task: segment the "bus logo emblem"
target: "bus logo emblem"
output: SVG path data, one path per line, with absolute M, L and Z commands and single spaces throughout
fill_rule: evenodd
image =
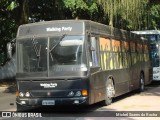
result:
M 45 88 L 53 88 L 57 87 L 57 83 L 40 83 L 40 87 L 41 86 Z

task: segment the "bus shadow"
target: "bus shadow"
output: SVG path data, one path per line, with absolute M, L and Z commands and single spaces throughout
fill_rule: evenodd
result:
M 130 97 L 134 95 L 139 94 L 139 92 L 138 94 L 136 90 L 134 91 L 132 91 L 128 93 L 126 93 L 117 97 L 113 99 L 113 103 L 116 102 L 117 102 L 126 98 Z
M 152 81 L 152 83 L 147 86 L 151 87 L 159 87 L 160 85 L 160 81 Z
M 130 93 L 126 93 L 113 99 L 113 103 L 124 99 L 130 97 L 134 95 L 149 96 L 160 96 L 160 81 L 153 81 L 152 83 L 146 86 L 145 85 L 145 90 L 142 92 L 141 93 L 137 92 L 137 90 L 129 92 Z
M 114 109 L 103 108 L 103 106 L 102 106 L 98 103 L 95 104 L 86 106 L 65 106 L 49 107 L 37 108 L 30 111 L 31 112 L 37 112 L 42 113 L 42 116 L 45 117 L 82 117 L 80 118 L 87 117 L 104 117 L 105 120 L 105 117 L 120 117 L 116 115 L 118 114 L 116 113 L 120 113 Z M 123 114 L 128 113 L 127 111 L 123 111 Z M 133 120 L 132 118 L 128 118 L 126 119 Z M 121 120 L 121 118 L 118 119 Z M 123 117 L 122 120 L 124 119 Z
M 77 113 L 81 113 L 92 112 L 99 109 L 101 107 L 103 107 L 98 103 L 91 105 L 82 105 L 84 106 L 78 105 L 77 106 L 71 105 L 60 106 L 48 107 L 42 107 L 34 109 L 33 110 L 33 111 L 40 112 L 55 113 L 72 113 L 76 114 Z
M 160 96 L 160 81 L 153 81 L 152 83 L 147 86 L 146 85 L 145 91 L 141 93 L 141 95 L 146 96 Z

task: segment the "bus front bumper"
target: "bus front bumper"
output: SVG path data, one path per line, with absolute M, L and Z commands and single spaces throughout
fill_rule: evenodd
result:
M 88 97 L 84 97 L 70 98 L 21 98 L 17 97 L 16 99 L 16 103 L 23 106 L 49 106 L 64 105 L 87 105 L 88 103 Z

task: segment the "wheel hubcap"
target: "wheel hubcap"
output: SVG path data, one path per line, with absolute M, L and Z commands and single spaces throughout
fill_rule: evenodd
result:
M 107 96 L 108 98 L 112 98 L 114 95 L 114 89 L 113 85 L 109 84 L 107 87 Z

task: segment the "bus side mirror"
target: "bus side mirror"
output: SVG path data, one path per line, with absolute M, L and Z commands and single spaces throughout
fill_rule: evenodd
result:
M 12 57 L 12 45 L 9 41 L 9 43 L 7 43 L 7 58 L 11 59 Z

